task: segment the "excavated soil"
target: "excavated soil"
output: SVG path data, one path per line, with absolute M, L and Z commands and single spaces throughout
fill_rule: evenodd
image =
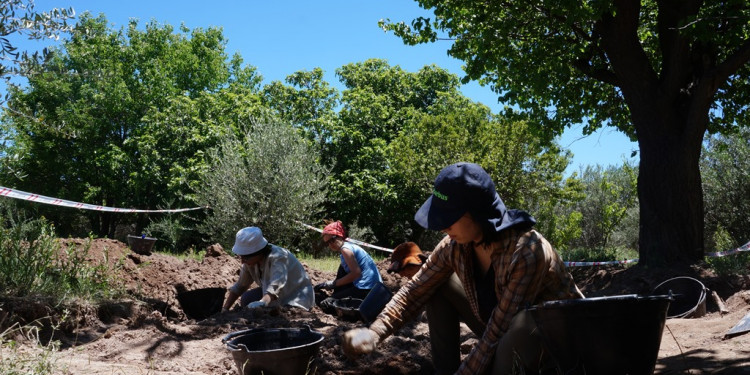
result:
M 179 292 L 205 288 L 225 288 L 235 283 L 240 263 L 217 244 L 209 247 L 203 260 L 183 260 L 161 253 L 146 255 L 133 253 L 122 241 L 98 239 L 92 242 L 87 257 L 92 264 L 106 264 L 128 297 L 91 306 L 84 304 L 55 305 L 46 300 L 0 297 L 0 330 L 15 322 L 26 324 L 36 322 L 43 325 L 43 338 L 60 340 L 63 349 L 54 357 L 63 374 L 237 374 L 238 370 L 222 339 L 232 332 L 261 327 L 280 328 L 309 326 L 325 335 L 318 355 L 310 365 L 308 374 L 434 374 L 429 351 L 429 333 L 424 315 L 381 343 L 376 352 L 353 360 L 346 357 L 341 348 L 342 333 L 364 323 L 343 321 L 314 307 L 310 312 L 292 308 L 257 311 L 239 308 L 200 320 L 188 319 L 176 298 Z M 636 293 L 647 294 L 658 284 L 675 276 L 689 276 L 701 280 L 710 291 L 715 291 L 728 312 L 722 314 L 712 298 L 706 299 L 707 314 L 689 319 L 668 319 L 663 334 L 655 374 L 750 374 L 750 332 L 725 339 L 724 335 L 750 311 L 750 277 L 721 278 L 701 269 L 647 271 L 637 266 L 628 268 L 577 268 L 572 271 L 579 286 L 588 297 Z M 388 260 L 378 263 L 386 285 L 395 292 L 404 281 L 386 273 Z M 334 274 L 311 269 L 305 265 L 313 284 L 332 279 Z M 464 328 L 462 354 L 467 355 L 477 338 Z M 67 246 L 83 247 L 86 240 L 64 239 Z

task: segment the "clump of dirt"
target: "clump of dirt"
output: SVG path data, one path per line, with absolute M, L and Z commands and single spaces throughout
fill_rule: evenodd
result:
M 435 371 L 430 358 L 429 332 L 424 314 L 379 345 L 377 352 L 353 360 L 346 357 L 341 348 L 341 334 L 350 329 L 365 325 L 361 322 L 348 322 L 323 312 L 316 306 L 310 312 L 292 308 L 253 310 L 241 307 L 200 320 L 188 319 L 177 299 L 177 292 L 207 288 L 227 288 L 236 281 L 240 263 L 219 245 L 208 246 L 203 260 L 183 259 L 164 254 L 143 255 L 134 253 L 122 242 L 104 238 L 91 241 L 87 260 L 93 264 L 106 264 L 120 283 L 126 297 L 92 306 L 83 304 L 58 306 L 44 300 L 1 298 L 0 303 L 0 325 L 48 320 L 45 332 L 63 343 L 57 361 L 65 374 L 106 373 L 131 374 L 237 374 L 237 367 L 221 339 L 233 332 L 254 328 L 298 328 L 307 326 L 325 335 L 319 354 L 310 366 L 310 374 L 431 374 Z M 743 373 L 750 365 L 746 350 L 750 345 L 750 334 L 722 340 L 724 333 L 750 311 L 750 280 L 746 277 L 718 277 L 703 269 L 650 271 L 637 267 L 579 268 L 572 270 L 578 284 L 588 297 L 632 293 L 647 294 L 662 281 L 678 275 L 696 277 L 719 294 L 730 313 L 722 315 L 715 304 L 708 300 L 706 316 L 694 319 L 669 319 L 664 332 L 656 374 L 682 373 L 707 374 L 723 368 L 726 373 Z M 394 294 L 406 281 L 385 271 L 390 263 L 386 260 L 377 263 L 385 284 Z M 314 285 L 332 279 L 336 274 L 312 269 L 304 265 Z M 462 355 L 468 354 L 477 339 L 467 328 L 462 333 Z M 84 248 L 87 240 L 64 240 L 66 246 Z

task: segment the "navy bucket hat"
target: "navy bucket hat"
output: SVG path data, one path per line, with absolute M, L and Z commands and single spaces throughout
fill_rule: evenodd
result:
M 528 213 L 518 210 L 507 210 L 504 204 L 496 191 L 495 186 L 488 173 L 479 165 L 472 163 L 460 162 L 448 166 L 441 170 L 434 183 L 433 193 L 423 204 L 414 216 L 415 221 L 424 228 L 439 231 L 449 227 L 468 212 L 484 227 L 493 231 L 498 232 L 516 224 L 527 223 L 532 225 L 536 222 Z

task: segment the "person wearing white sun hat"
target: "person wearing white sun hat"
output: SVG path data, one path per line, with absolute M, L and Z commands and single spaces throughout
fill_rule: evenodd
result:
M 228 311 L 240 297 L 240 304 L 250 308 L 284 306 L 292 306 L 310 310 L 314 303 L 314 294 L 311 282 L 303 266 L 292 253 L 285 249 L 270 243 L 265 239 L 259 227 L 246 227 L 237 232 L 232 252 L 240 258 L 241 266 L 239 280 L 231 287 L 222 310 Z M 248 289 L 253 282 L 259 287 Z

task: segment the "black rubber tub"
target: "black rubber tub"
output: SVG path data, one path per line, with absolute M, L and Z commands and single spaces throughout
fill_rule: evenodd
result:
M 231 353 L 240 374 L 247 375 L 292 375 L 313 374 L 315 369 L 310 366 L 317 355 L 324 336 L 322 333 L 312 330 L 308 327 L 302 328 L 258 328 L 230 333 L 221 340 Z
M 206 288 L 188 291 L 184 291 L 177 294 L 178 301 L 183 311 L 189 319 L 202 320 L 221 311 L 223 305 L 226 292 L 226 288 Z
M 336 314 L 340 319 L 351 322 L 355 322 L 362 319 L 360 311 L 360 307 L 363 301 L 364 300 L 350 297 L 346 297 L 334 301 L 333 304 Z
M 528 309 L 540 329 L 546 349 L 552 356 L 557 367 L 557 373 L 566 374 L 602 374 L 615 375 L 619 374 L 640 375 L 653 374 L 658 354 L 667 312 L 671 300 L 669 296 L 620 295 L 616 296 L 571 300 L 552 301 L 533 306 Z
M 338 317 L 343 320 L 352 322 L 361 321 L 367 324 L 372 323 L 392 297 L 390 290 L 383 283 L 377 283 L 375 287 L 368 293 L 364 300 L 350 297 L 347 297 L 334 301 L 333 306 Z

